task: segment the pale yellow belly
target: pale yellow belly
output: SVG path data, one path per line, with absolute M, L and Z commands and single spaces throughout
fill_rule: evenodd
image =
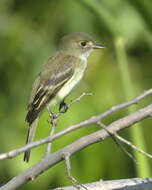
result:
M 84 71 L 86 67 L 86 63 L 85 63 L 82 68 L 78 69 L 77 68 L 75 72 L 69 81 L 65 84 L 57 94 L 51 101 L 49 104 L 51 106 L 55 106 L 55 105 L 60 103 L 65 97 L 69 95 L 69 94 L 79 82 L 81 79 L 83 75 Z

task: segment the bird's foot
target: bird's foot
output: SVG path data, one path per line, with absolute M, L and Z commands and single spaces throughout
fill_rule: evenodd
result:
M 62 102 L 61 103 L 59 107 L 59 109 L 60 113 L 64 113 L 67 112 L 68 108 L 68 106 L 64 101 Z

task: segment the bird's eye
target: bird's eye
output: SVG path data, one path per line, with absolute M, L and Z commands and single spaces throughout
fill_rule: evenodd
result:
M 82 47 L 86 46 L 86 42 L 84 40 L 82 43 L 81 41 L 81 46 L 84 46 Z

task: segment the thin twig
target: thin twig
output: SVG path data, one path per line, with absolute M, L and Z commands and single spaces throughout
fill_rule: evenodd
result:
M 117 139 L 116 133 L 113 133 L 109 131 L 103 123 L 99 121 L 98 123 L 97 121 L 97 125 L 98 125 L 104 129 L 112 138 L 114 141 L 123 152 L 129 157 L 137 164 L 137 161 L 136 160 L 131 153 L 128 152 L 125 148 L 124 146 L 123 148 L 123 145 L 119 143 L 119 141 Z
M 126 108 L 130 106 L 138 103 L 139 101 L 143 99 L 147 96 L 152 94 L 152 88 L 150 89 L 145 91 L 140 95 L 135 98 L 134 98 L 131 100 L 121 104 L 116 105 L 112 107 L 106 111 L 102 113 L 95 117 L 98 117 L 97 120 L 101 120 L 106 117 L 115 112 L 124 108 Z
M 55 129 L 57 124 L 58 117 L 57 119 L 56 117 L 48 105 L 47 107 L 51 121 L 50 124 L 51 122 L 52 126 L 50 134 L 50 138 L 52 138 L 55 133 Z M 47 145 L 46 152 L 46 156 L 48 156 L 51 152 L 52 142 L 49 142 Z
M 133 144 L 129 141 L 125 139 L 116 133 L 117 132 L 112 133 L 108 130 L 106 126 L 101 122 L 97 122 L 97 124 L 103 128 L 106 132 L 114 138 L 114 140 L 116 140 L 115 142 L 119 144 L 117 145 L 121 146 L 120 148 L 122 149 L 123 147 L 123 151 L 137 163 L 137 162 L 131 154 L 125 149 L 124 148 L 117 140 L 117 139 L 125 144 L 126 144 L 140 153 L 150 158 L 152 158 L 152 155 L 140 149 Z
M 91 96 L 94 94 L 90 93 L 85 93 L 85 92 L 81 94 L 78 98 L 71 100 L 69 104 L 68 105 L 68 109 L 75 103 L 80 101 L 84 96 Z M 64 108 L 60 108 L 62 109 L 54 116 L 57 118 L 63 113 Z
M 133 144 L 129 141 L 123 138 L 116 133 L 115 134 L 115 135 L 117 138 L 118 139 L 122 142 L 126 144 L 140 153 L 150 158 L 152 158 L 152 154 L 150 154 L 140 149 Z
M 52 143 L 53 142 L 49 142 L 47 145 L 46 152 L 46 156 L 47 156 L 51 153 L 52 149 L 51 151 Z M 52 125 L 52 128 L 50 134 L 50 138 L 52 138 L 55 132 L 56 125 Z
M 79 190 L 80 189 L 79 186 L 84 188 L 86 190 L 88 189 L 83 185 L 78 182 L 73 176 L 72 178 L 71 171 L 70 158 L 70 154 L 68 153 L 64 153 L 63 156 L 64 160 L 65 158 L 66 167 L 67 175 L 71 182 L 72 182 L 73 186 Z
M 73 104 L 79 101 L 85 96 L 92 96 L 94 94 L 90 93 L 84 93 L 86 92 L 82 93 L 83 94 L 79 97 L 73 100 L 71 100 L 71 101 L 68 105 L 69 107 Z

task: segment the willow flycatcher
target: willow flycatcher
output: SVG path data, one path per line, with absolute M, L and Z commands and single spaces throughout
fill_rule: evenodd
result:
M 84 33 L 77 32 L 65 36 L 60 40 L 58 51 L 55 52 L 52 57 L 49 58 L 46 64 L 45 64 L 36 78 L 33 84 L 31 93 L 28 106 L 28 112 L 25 120 L 29 123 L 29 127 L 27 139 L 27 143 L 33 142 L 36 128 L 40 114 L 47 106 L 49 104 L 50 107 L 57 105 L 55 104 L 60 104 L 60 108 L 67 105 L 64 102 L 65 99 L 81 79 L 84 73 L 85 69 L 87 65 L 87 59 L 91 52 L 95 49 L 100 49 L 105 48 L 99 44 L 90 36 Z M 26 150 L 24 157 L 24 161 L 28 162 L 30 155 L 30 150 Z

